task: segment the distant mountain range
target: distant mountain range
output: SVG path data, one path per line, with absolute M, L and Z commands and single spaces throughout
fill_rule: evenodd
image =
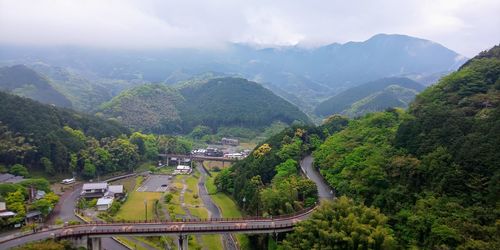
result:
M 341 114 L 353 117 L 360 116 L 369 112 L 383 111 L 385 109 L 391 107 L 399 107 L 406 108 L 409 103 L 415 98 L 415 96 L 426 87 L 414 81 L 407 78 L 397 77 L 383 78 L 378 80 L 365 83 L 356 87 L 351 88 L 340 93 L 319 104 L 315 109 L 315 113 L 320 116 L 327 116 L 333 114 Z
M 260 83 L 282 97 L 295 104 L 310 114 L 319 103 L 340 92 L 363 83 L 386 77 L 405 76 L 429 85 L 442 75 L 457 69 L 467 59 L 457 53 L 431 41 L 403 35 L 378 34 L 363 42 L 350 42 L 343 44 L 336 43 L 312 49 L 299 47 L 257 48 L 242 44 L 231 44 L 224 49 L 217 50 L 175 49 L 140 51 L 107 50 L 83 48 L 65 47 L 38 48 L 0 46 L 0 63 L 7 64 L 21 63 L 29 65 L 42 63 L 64 68 L 88 79 L 110 79 L 139 84 L 150 82 L 173 84 L 179 81 L 183 81 L 207 72 L 217 72 L 224 75 L 242 77 Z M 62 89 L 63 81 L 57 81 Z
M 0 68 L 0 90 L 3 91 L 26 97 L 48 104 L 53 104 L 62 107 L 71 107 L 72 105 L 70 101 L 63 95 L 53 88 L 48 79 L 29 68 L 23 65 L 17 65 L 13 66 Z
M 145 84 L 125 91 L 110 101 L 102 105 L 98 114 L 108 118 L 116 119 L 128 127 L 133 129 L 159 133 L 189 133 L 196 125 L 206 125 L 215 131 L 222 127 L 240 127 L 258 129 L 268 126 L 275 122 L 290 124 L 295 121 L 310 123 L 309 118 L 295 106 L 256 83 L 239 78 L 225 77 L 227 78 L 217 78 L 205 81 L 198 81 L 188 82 L 176 87 L 170 87 L 160 84 Z

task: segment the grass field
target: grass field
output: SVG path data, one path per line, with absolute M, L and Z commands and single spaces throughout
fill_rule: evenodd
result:
M 133 191 L 128 193 L 128 197 L 126 202 L 122 206 L 120 210 L 115 217 L 116 219 L 135 220 L 144 220 L 146 215 L 145 214 L 145 207 L 144 200 L 147 200 L 147 207 L 148 219 L 153 219 L 153 199 L 161 199 L 161 193 L 153 192 L 139 192 Z

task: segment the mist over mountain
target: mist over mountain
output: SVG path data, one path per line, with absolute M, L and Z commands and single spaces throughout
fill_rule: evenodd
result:
M 368 82 L 363 84 L 346 90 L 334 96 L 319 104 L 315 109 L 315 113 L 320 116 L 327 116 L 333 114 L 343 114 L 352 117 L 360 116 L 369 112 L 383 111 L 385 109 L 391 107 L 399 107 L 406 108 L 416 95 L 424 89 L 424 86 L 410 79 L 403 77 L 390 77 Z
M 430 76 L 455 70 L 467 59 L 448 48 L 431 41 L 403 35 L 378 34 L 363 42 L 350 42 L 343 44 L 336 43 L 316 48 L 304 48 L 297 46 L 269 48 L 258 48 L 243 44 L 230 44 L 224 49 L 213 50 L 187 49 L 143 50 L 113 50 L 67 47 L 22 47 L 4 46 L 0 47 L 0 61 L 5 64 L 20 63 L 30 64 L 41 62 L 71 69 L 86 76 L 113 79 L 172 83 L 208 72 L 219 72 L 227 75 L 243 77 L 262 84 L 289 101 L 299 106 L 302 110 L 310 111 L 320 102 L 343 90 L 368 81 L 384 77 L 408 75 L 413 79 L 425 79 L 427 84 L 431 83 Z
M 13 66 L 0 68 L 0 90 L 21 96 L 27 97 L 43 103 L 56 105 L 62 107 L 71 107 L 72 105 L 70 101 L 62 94 L 52 87 L 49 80 L 24 65 L 15 65 Z

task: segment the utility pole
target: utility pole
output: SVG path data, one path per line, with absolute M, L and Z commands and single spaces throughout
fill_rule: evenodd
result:
M 147 201 L 145 198 L 144 202 L 145 208 L 145 219 L 147 222 Z

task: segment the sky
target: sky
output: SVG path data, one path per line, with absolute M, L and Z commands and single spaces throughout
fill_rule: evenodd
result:
M 314 47 L 336 42 L 363 41 L 378 33 L 403 34 L 431 40 L 437 42 L 466 56 L 471 57 L 481 51 L 500 43 L 500 0 L 332 0 L 306 0 L 302 1 L 286 0 L 180 0 L 174 1 L 162 0 L 0 0 L 0 44 L 56 46 L 63 45 L 128 49 L 189 48 L 207 48 L 216 49 L 233 42 L 253 44 L 259 46 L 284 46 L 297 45 L 307 47 Z

